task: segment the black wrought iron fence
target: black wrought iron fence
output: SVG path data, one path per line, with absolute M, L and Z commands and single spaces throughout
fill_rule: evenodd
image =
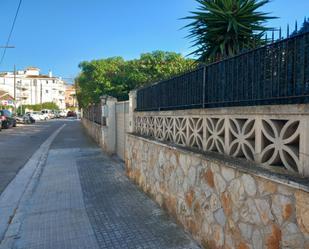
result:
M 87 119 L 91 121 L 104 126 L 105 124 L 106 126 L 106 118 L 104 117 L 102 117 L 102 108 L 101 104 L 97 104 L 95 105 L 91 105 L 87 108 L 83 109 L 83 118 Z
M 259 105 L 288 104 L 309 103 L 309 33 L 307 32 L 268 45 L 206 66 L 203 66 L 198 69 L 180 76 L 145 87 L 137 91 L 137 111 L 165 110 L 213 107 Z

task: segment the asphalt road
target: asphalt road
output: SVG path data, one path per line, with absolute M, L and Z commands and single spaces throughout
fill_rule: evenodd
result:
M 56 120 L 41 122 L 31 125 L 20 126 L 15 128 L 12 128 L 7 130 L 3 129 L 0 133 L 0 192 L 1 194 L 6 187 L 30 158 L 33 154 L 48 137 L 66 121 Z

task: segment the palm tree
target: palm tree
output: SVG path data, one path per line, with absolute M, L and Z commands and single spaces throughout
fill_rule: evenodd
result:
M 264 42 L 262 38 L 265 34 L 265 32 L 272 29 L 264 26 L 267 21 L 274 18 L 265 13 L 257 10 L 269 2 L 269 0 L 196 0 L 199 4 L 198 10 L 190 13 L 194 15 L 184 18 L 189 19 L 194 21 L 185 27 L 190 27 L 189 38 L 193 39 L 193 47 L 198 47 L 192 54 L 198 56 L 199 61 L 208 62 L 220 59 L 228 56 L 232 56 L 246 49 L 261 45 Z

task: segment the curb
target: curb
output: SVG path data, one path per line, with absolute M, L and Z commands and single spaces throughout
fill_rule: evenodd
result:
M 41 173 L 42 169 L 45 164 L 48 154 L 49 149 L 52 143 L 57 136 L 60 132 L 67 124 L 64 124 L 53 133 L 43 142 L 39 148 L 32 156 L 24 166 L 18 173 L 3 192 L 0 197 L 0 211 L 1 215 L 0 224 L 0 248 L 9 248 L 10 240 L 12 243 L 14 239 L 18 234 L 21 223 L 20 218 L 21 214 L 18 214 L 18 209 L 21 203 L 26 200 L 33 191 L 36 185 L 37 181 L 34 179 L 38 179 Z

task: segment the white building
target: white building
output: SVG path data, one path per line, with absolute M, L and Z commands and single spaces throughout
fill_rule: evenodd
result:
M 28 67 L 27 69 L 20 71 L 21 70 L 16 71 L 15 77 L 13 72 L 6 72 L 0 73 L 0 90 L 7 91 L 11 96 L 15 96 L 17 106 L 24 105 L 28 105 L 39 104 L 47 102 L 53 102 L 57 104 L 60 109 L 65 109 L 65 89 L 66 83 L 62 79 L 57 77 L 53 77 L 52 73 L 50 71 L 49 75 L 41 75 L 39 68 L 32 67 Z M 16 78 L 15 82 L 16 82 L 14 91 L 14 78 Z

